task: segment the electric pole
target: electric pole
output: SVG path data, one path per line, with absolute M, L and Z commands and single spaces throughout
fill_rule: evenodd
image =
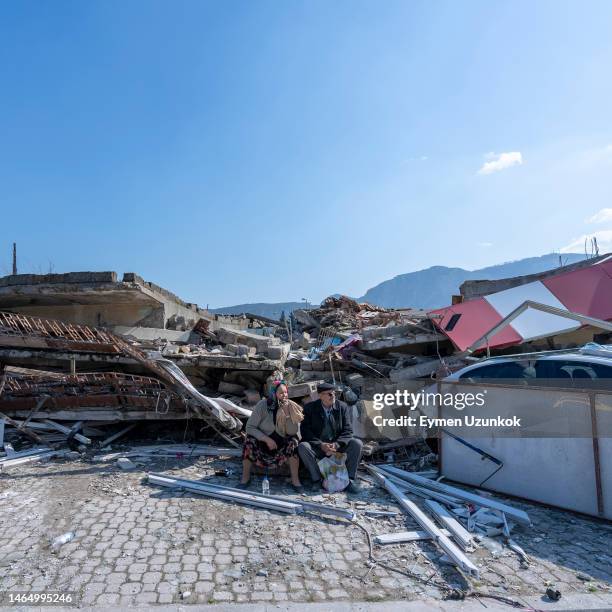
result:
M 16 244 L 14 241 L 13 246 L 13 254 L 12 269 L 12 273 L 13 275 L 17 275 L 17 253 Z

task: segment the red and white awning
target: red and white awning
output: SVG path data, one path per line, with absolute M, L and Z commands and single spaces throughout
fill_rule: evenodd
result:
M 540 281 L 532 282 L 444 308 L 431 311 L 430 315 L 437 314 L 443 318 L 433 318 L 434 323 L 455 345 L 460 350 L 465 350 L 527 300 L 603 320 L 612 320 L 612 255 L 591 266 L 549 277 Z M 532 309 L 528 309 L 490 339 L 488 344 L 492 348 L 499 348 L 578 329 L 582 324 L 566 318 Z

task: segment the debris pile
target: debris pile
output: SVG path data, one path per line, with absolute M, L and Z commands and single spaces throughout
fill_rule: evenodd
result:
M 356 302 L 345 296 L 327 298 L 318 309 L 296 311 L 281 322 L 255 315 L 228 316 L 213 325 L 209 319 L 199 316 L 189 329 L 173 330 L 134 327 L 122 329 L 121 334 L 102 328 L 9 312 L 0 312 L 0 367 L 4 366 L 0 410 L 9 437 L 17 434 L 34 444 L 90 448 L 119 432 L 127 423 L 198 419 L 206 424 L 208 438 L 240 446 L 243 425 L 254 404 L 266 395 L 268 380 L 280 376 L 287 380 L 290 398 L 303 403 L 316 398 L 316 386 L 322 382 L 334 382 L 341 390 L 341 398 L 354 407 L 356 419 L 366 415 L 371 394 L 419 379 L 421 388 L 439 367 L 443 338 L 423 312 L 390 310 Z M 382 454 L 385 435 L 372 428 L 361 431 L 362 436 L 371 440 L 365 452 Z M 414 446 L 419 439 L 404 431 L 386 438 L 387 443 L 404 438 L 403 447 Z M 415 454 L 404 451 L 404 460 Z M 430 453 L 418 451 L 418 458 Z
M 335 495 L 308 497 L 271 495 L 225 486 L 213 478 L 205 477 L 194 480 L 168 472 L 148 471 L 147 480 L 150 485 L 191 493 L 229 503 L 269 510 L 284 514 L 314 513 L 350 522 L 366 532 L 370 547 L 370 556 L 363 561 L 371 567 L 379 565 L 386 567 L 385 562 L 374 555 L 374 545 L 385 546 L 427 540 L 440 549 L 439 562 L 456 567 L 466 579 L 480 579 L 481 572 L 489 570 L 483 563 L 483 549 L 495 551 L 494 560 L 506 545 L 509 554 L 515 554 L 526 568 L 531 561 L 525 552 L 510 536 L 511 530 L 531 528 L 531 520 L 527 513 L 519 508 L 491 497 L 487 497 L 434 480 L 438 472 L 409 472 L 389 464 L 377 466 L 367 464 L 366 468 L 373 480 L 366 496 L 369 501 L 354 500 L 349 504 L 337 505 Z M 381 499 L 375 491 L 377 484 L 395 501 L 400 511 L 393 511 L 392 505 L 382 510 L 372 501 Z M 380 520 L 398 516 L 404 513 L 403 530 L 386 533 L 379 531 L 386 524 Z M 395 571 L 405 574 L 405 570 L 398 566 Z M 372 527 L 378 532 L 375 536 L 369 532 Z
M 359 303 L 346 296 L 330 296 L 324 300 L 319 308 L 294 311 L 293 314 L 305 330 L 319 328 L 331 327 L 337 330 L 355 330 L 370 326 L 384 326 L 392 322 L 397 322 L 401 319 L 399 311 L 382 308 L 365 303 Z
M 388 382 L 426 377 L 440 367 L 440 356 L 452 352 L 446 338 L 436 330 L 426 312 L 414 310 L 391 310 L 377 307 L 364 303 L 360 304 L 345 296 L 327 298 L 319 309 L 293 311 L 291 318 L 292 324 L 289 331 L 292 349 L 288 362 L 290 366 L 307 371 L 328 372 L 335 379 L 335 371 L 351 371 Z
M 410 309 L 389 309 L 358 302 L 346 296 L 329 296 L 315 309 L 298 309 L 277 320 L 249 313 L 237 316 L 213 315 L 130 273 L 119 283 L 114 273 L 77 273 L 65 275 L 9 277 L 1 297 L 20 307 L 29 307 L 24 292 L 42 296 L 50 313 L 61 312 L 67 319 L 35 317 L 19 312 L 0 312 L 0 366 L 3 372 L 0 410 L 4 424 L 36 444 L 67 442 L 74 445 L 80 438 L 106 438 L 129 423 L 197 419 L 206 427 L 203 436 L 240 446 L 243 426 L 254 405 L 267 394 L 269 381 L 280 376 L 288 383 L 289 397 L 301 403 L 315 399 L 317 383 L 332 382 L 340 391 L 340 398 L 353 407 L 356 434 L 364 440 L 372 461 L 405 459 L 415 465 L 430 453 L 419 446 L 423 433 L 406 427 L 380 429 L 373 424 L 372 399 L 376 393 L 417 392 L 477 358 L 460 349 L 499 328 L 500 316 L 490 323 L 473 315 L 485 307 L 482 297 L 437 311 Z M 517 301 L 530 296 L 530 284 L 513 287 Z M 94 317 L 86 314 L 93 305 L 99 325 L 93 326 L 80 323 Z M 502 311 L 497 293 L 485 298 Z M 605 259 L 590 266 L 593 270 L 610 266 Z M 514 338 L 507 330 L 494 337 L 502 351 L 501 334 Z M 135 313 L 126 326 L 126 303 Z M 83 311 L 63 306 L 82 303 Z M 554 333 L 568 329 L 566 321 Z
M 527 513 L 518 508 L 489 497 L 478 495 L 467 490 L 445 484 L 435 480 L 435 474 L 409 472 L 390 465 L 379 466 L 367 465 L 367 469 L 376 484 L 386 490 L 395 500 L 404 513 L 415 522 L 419 529 L 379 534 L 375 536 L 374 542 L 379 545 L 391 545 L 430 539 L 442 554 L 438 561 L 453 565 L 468 578 L 480 579 L 482 563 L 467 553 L 473 553 L 481 546 L 499 552 L 503 547 L 502 542 L 493 538 L 501 535 L 504 543 L 512 553 L 517 555 L 526 568 L 531 561 L 523 549 L 509 535 L 515 525 L 524 528 L 531 527 L 531 521 Z
M 147 353 L 136 344 L 104 330 L 10 313 L 0 313 L 0 360 L 4 364 L 0 388 L 0 403 L 3 421 L 35 441 L 42 440 L 33 430 L 41 426 L 37 419 L 46 419 L 45 425 L 66 434 L 67 438 L 76 437 L 72 427 L 55 424 L 50 419 L 81 422 L 115 422 L 127 420 L 170 419 L 195 417 L 203 420 L 215 433 L 234 434 L 242 429 L 242 423 L 229 412 L 244 416 L 244 411 L 227 399 L 210 398 L 199 392 L 175 364 L 155 353 Z M 75 373 L 77 362 L 111 371 Z M 133 368 L 150 376 L 127 374 L 117 368 Z M 69 364 L 73 372 L 68 374 L 59 370 Z
M 296 310 L 279 321 L 250 314 L 216 320 L 192 305 L 172 303 L 168 312 L 152 311 L 132 325 L 96 326 L 0 311 L 0 449 L 0 471 L 51 458 L 83 458 L 116 475 L 146 469 L 149 485 L 290 515 L 312 513 L 350 523 L 366 532 L 369 548 L 368 567 L 390 567 L 373 553 L 373 546 L 427 540 L 440 550 L 439 562 L 453 565 L 467 578 L 479 579 L 484 569 L 478 550 L 484 547 L 501 548 L 504 544 L 527 565 L 531 560 L 511 537 L 511 530 L 531 527 L 530 517 L 519 508 L 489 496 L 439 482 L 438 457 L 421 432 L 398 426 L 381 428 L 374 425 L 373 395 L 404 390 L 417 391 L 475 359 L 459 349 L 462 344 L 472 347 L 491 332 L 486 322 L 463 340 L 460 318 L 470 312 L 436 314 L 415 310 L 392 310 L 359 303 L 345 296 L 331 296 L 315 309 Z M 354 412 L 354 434 L 365 442 L 361 478 L 371 484 L 360 500 L 340 508 L 327 497 L 277 496 L 238 489 L 207 479 L 189 480 L 153 464 L 202 458 L 221 459 L 230 466 L 214 472 L 224 477 L 238 469 L 244 425 L 254 405 L 267 394 L 270 380 L 281 376 L 286 382 L 290 399 L 304 403 L 317 397 L 317 384 L 331 381 Z M 170 427 L 170 423 L 197 424 L 197 445 L 183 435 L 180 442 L 162 443 L 124 446 L 127 435 L 136 428 Z M 407 520 L 400 530 L 372 536 L 356 517 L 374 521 L 401 513 L 374 507 L 369 496 L 377 486 L 392 497 Z M 504 463 L 454 435 L 455 440 L 499 466 L 481 485 L 500 470 Z M 608 331 L 612 325 L 583 316 L 586 322 Z M 59 548 L 74 536 L 68 532 L 52 543 Z M 128 278 L 119 289 L 124 292 L 135 290 Z M 419 579 L 407 569 L 392 569 Z M 181 317 L 168 313 L 181 306 Z M 522 305 L 510 312 L 520 316 Z M 137 283 L 139 292 L 151 289 Z M 159 327 L 138 325 L 144 321 Z

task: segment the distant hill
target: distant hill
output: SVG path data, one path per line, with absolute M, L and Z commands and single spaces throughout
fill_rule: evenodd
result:
M 400 275 L 382 282 L 368 290 L 363 296 L 355 299 L 361 302 L 367 302 L 384 307 L 393 308 L 411 307 L 418 308 L 437 308 L 450 304 L 452 294 L 458 294 L 460 285 L 467 280 L 492 280 L 538 273 L 559 267 L 559 254 L 549 254 L 505 263 L 471 271 L 460 268 L 453 268 L 442 266 L 435 266 L 422 270 Z M 304 308 L 304 302 L 286 302 L 282 303 L 262 303 L 244 304 L 210 310 L 214 313 L 231 314 L 251 313 L 278 319 L 283 311 L 287 315 L 295 309 Z M 586 256 L 579 254 L 563 254 L 563 264 L 568 265 L 583 260 Z
M 250 303 L 231 306 L 214 309 L 210 309 L 210 312 L 220 314 L 238 314 L 249 313 L 267 317 L 276 320 L 280 319 L 283 310 L 287 316 L 295 309 L 305 308 L 305 302 L 283 302 L 281 303 Z M 318 306 L 310 304 L 309 307 L 312 308 Z
M 383 282 L 368 290 L 359 300 L 390 308 L 414 307 L 419 308 L 434 308 L 446 306 L 450 303 L 452 294 L 459 294 L 459 287 L 465 280 L 492 280 L 538 273 L 559 267 L 559 254 L 549 254 L 538 257 L 528 258 L 471 271 L 460 268 L 450 268 L 443 266 L 435 266 L 419 271 L 400 275 Z M 585 255 L 575 254 L 562 255 L 564 266 L 583 260 Z

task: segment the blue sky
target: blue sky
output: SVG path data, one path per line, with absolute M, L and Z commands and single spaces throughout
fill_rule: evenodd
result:
M 612 250 L 612 61 L 612 2 L 447 1 L 216 1 L 141 1 L 5 2 L 0 5 L 1 94 L 0 99 L 0 198 L 4 220 L 0 227 L 0 274 L 10 273 L 11 242 L 18 242 L 20 272 L 95 270 L 134 271 L 190 300 L 213 307 L 255 301 L 318 300 L 336 291 L 359 296 L 377 282 L 434 264 L 473 268 L 559 250 L 581 251 L 584 235 L 598 235 L 602 248 Z

